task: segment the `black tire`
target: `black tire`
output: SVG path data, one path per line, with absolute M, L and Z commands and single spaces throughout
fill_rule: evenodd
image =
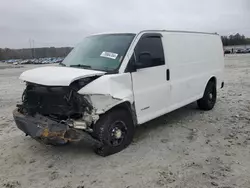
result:
M 203 110 L 207 111 L 212 110 L 215 105 L 217 97 L 217 94 L 216 85 L 213 81 L 209 81 L 207 85 L 204 93 L 203 98 L 201 98 L 201 99 L 197 101 L 198 107 L 202 110 Z
M 114 109 L 102 116 L 100 118 L 94 126 L 94 134 L 97 139 L 102 143 L 102 145 L 95 148 L 95 152 L 99 155 L 104 157 L 110 155 L 117 153 L 128 147 L 132 141 L 134 135 L 135 129 L 132 118 L 129 112 L 123 109 Z

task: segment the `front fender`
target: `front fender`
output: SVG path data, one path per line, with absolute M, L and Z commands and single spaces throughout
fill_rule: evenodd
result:
M 124 74 L 119 74 L 105 75 L 95 80 L 84 87 L 80 90 L 78 92 L 79 94 L 84 95 L 86 99 L 90 102 L 95 110 L 96 115 L 97 114 L 102 114 L 106 112 L 115 106 L 127 101 L 131 104 L 135 103 L 134 102 L 133 91 L 132 85 L 131 74 L 129 73 L 122 73 Z
M 85 97 L 92 105 L 95 110 L 95 113 L 98 115 L 103 114 L 111 109 L 116 106 L 120 104 L 125 102 L 129 102 L 131 105 L 131 99 L 126 98 L 124 99 L 114 98 L 113 96 L 109 95 L 94 94 L 92 95 L 85 95 Z

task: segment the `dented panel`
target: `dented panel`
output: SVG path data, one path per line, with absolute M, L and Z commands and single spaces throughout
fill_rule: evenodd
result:
M 97 114 L 101 114 L 104 113 L 113 107 L 123 102 L 127 101 L 131 103 L 131 105 L 134 101 L 132 86 L 131 76 L 130 73 L 126 73 L 122 74 L 106 75 L 95 80 L 78 91 L 78 93 L 85 96 L 90 102 L 93 106 L 93 107 L 96 111 Z
M 101 95 L 96 94 L 92 95 L 89 95 L 88 97 L 90 100 L 92 105 L 95 110 L 95 113 L 98 114 L 102 114 L 104 113 L 113 107 L 117 105 L 123 101 L 122 99 L 118 99 L 114 98 L 110 95 Z

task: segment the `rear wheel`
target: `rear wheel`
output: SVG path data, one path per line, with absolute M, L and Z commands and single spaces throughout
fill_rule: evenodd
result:
M 135 129 L 134 126 L 133 121 L 128 111 L 121 109 L 114 109 L 101 117 L 95 125 L 94 127 L 94 131 L 97 138 L 102 144 L 102 145 L 94 149 L 97 154 L 105 157 L 106 156 L 117 153 L 121 151 L 127 147 L 132 141 L 134 134 Z
M 212 81 L 209 81 L 207 85 L 204 93 L 203 98 L 201 98 L 201 99 L 197 101 L 198 106 L 200 109 L 208 111 L 209 110 L 213 109 L 214 106 L 216 102 L 217 96 L 216 84 Z

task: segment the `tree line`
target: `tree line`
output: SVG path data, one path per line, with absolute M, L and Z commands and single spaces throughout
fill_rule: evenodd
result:
M 7 48 L 1 49 L 0 47 L 0 60 L 17 59 L 30 59 L 36 58 L 55 57 L 64 57 L 68 55 L 68 53 L 73 49 L 70 47 L 62 47 L 60 48 L 50 47 L 48 48 L 44 48 L 20 49 L 11 49 Z
M 245 37 L 245 36 L 238 33 L 237 34 L 228 36 L 224 36 L 220 37 L 222 38 L 222 41 L 224 46 L 239 45 L 250 45 L 250 38 Z

